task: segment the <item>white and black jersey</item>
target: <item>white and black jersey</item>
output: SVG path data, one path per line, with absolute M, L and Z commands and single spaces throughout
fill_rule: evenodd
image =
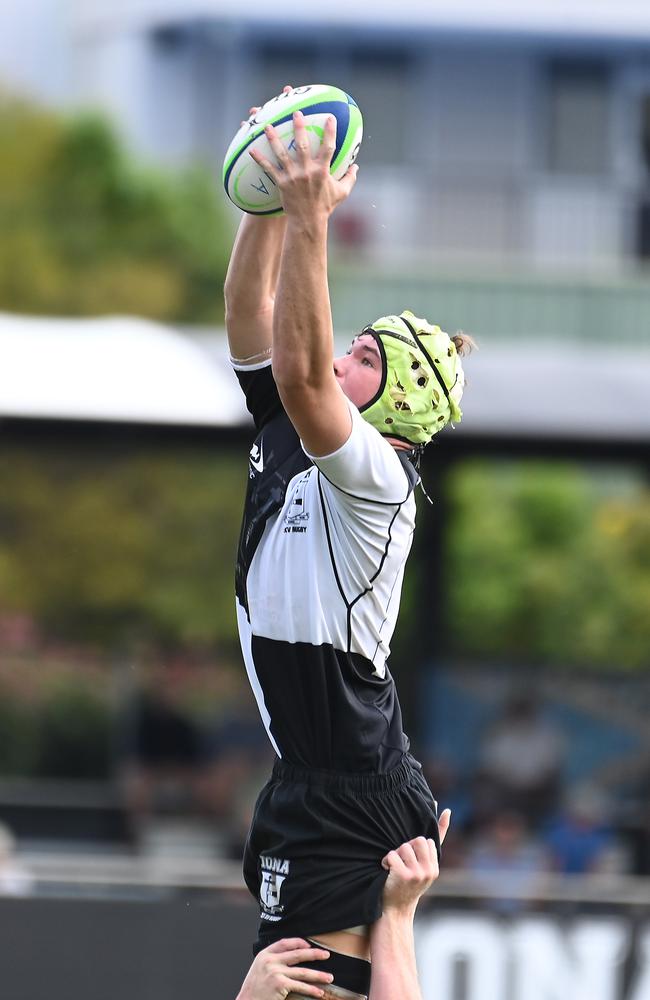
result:
M 399 764 L 408 748 L 395 689 L 386 661 L 398 611 L 405 563 L 410 549 L 415 519 L 414 487 L 418 476 L 407 454 L 395 451 L 350 403 L 352 430 L 347 442 L 333 454 L 316 458 L 306 453 L 283 407 L 268 363 L 236 370 L 258 433 L 249 456 L 249 480 L 237 561 L 236 587 L 239 630 L 246 667 L 266 729 L 278 757 L 296 766 L 329 771 L 385 773 Z

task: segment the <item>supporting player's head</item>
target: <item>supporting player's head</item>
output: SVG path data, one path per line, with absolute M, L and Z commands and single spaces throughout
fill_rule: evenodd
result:
M 407 310 L 400 314 L 382 317 L 364 329 L 352 348 L 359 342 L 367 343 L 381 360 L 381 378 L 374 385 L 374 393 L 360 405 L 350 394 L 352 401 L 357 403 L 362 414 L 381 434 L 414 446 L 424 446 L 449 422 L 459 422 L 462 417 L 460 402 L 466 382 L 460 358 L 472 345 L 471 339 L 462 335 L 450 337 L 437 326 L 432 325 Z

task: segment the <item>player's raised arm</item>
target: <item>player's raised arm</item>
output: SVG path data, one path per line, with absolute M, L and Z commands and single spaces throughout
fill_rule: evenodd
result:
M 254 150 L 251 155 L 272 178 L 280 191 L 287 222 L 280 266 L 273 324 L 273 372 L 285 409 L 309 452 L 315 456 L 335 452 L 347 440 L 351 429 L 351 418 L 347 401 L 334 375 L 332 322 L 327 275 L 327 234 L 329 217 L 339 203 L 349 195 L 356 179 L 357 167 L 353 166 L 339 182 L 330 175 L 330 164 L 335 146 L 335 122 L 329 117 L 320 151 L 312 158 L 302 113 L 293 115 L 297 158 L 292 160 L 271 126 L 265 131 L 278 164 L 273 164 Z
M 277 277 L 286 221 L 281 217 L 259 217 L 247 215 L 241 221 L 231 256 L 224 291 L 226 310 L 226 324 L 230 353 L 234 362 L 240 365 L 253 364 L 271 356 L 273 315 Z
M 258 363 L 271 354 L 273 313 L 282 246 L 286 227 L 286 219 L 283 215 L 263 216 L 243 214 L 231 255 L 224 288 L 226 311 L 226 325 L 231 356 L 240 366 Z M 251 107 L 250 113 L 254 114 L 260 109 Z M 286 85 L 283 92 L 291 91 L 291 87 Z

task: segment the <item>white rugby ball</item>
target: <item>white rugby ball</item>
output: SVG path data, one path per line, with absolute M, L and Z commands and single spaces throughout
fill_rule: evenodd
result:
M 248 213 L 264 215 L 276 214 L 282 211 L 280 196 L 275 183 L 255 162 L 249 154 L 253 147 L 272 162 L 276 162 L 263 128 L 272 123 L 290 155 L 296 156 L 292 114 L 298 110 L 303 112 L 312 155 L 316 153 L 322 141 L 326 119 L 330 114 L 336 118 L 336 144 L 329 171 L 337 180 L 342 177 L 357 157 L 362 140 L 363 128 L 361 112 L 353 99 L 341 89 L 326 85 L 308 85 L 294 88 L 271 99 L 239 129 L 228 148 L 223 165 L 223 181 L 227 195 L 237 207 Z

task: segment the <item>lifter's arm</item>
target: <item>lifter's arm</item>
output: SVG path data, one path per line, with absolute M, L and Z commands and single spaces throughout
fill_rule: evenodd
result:
M 311 157 L 303 116 L 298 111 L 293 120 L 298 159 L 292 160 L 272 128 L 267 128 L 267 136 L 278 164 L 273 164 L 255 151 L 250 154 L 278 185 L 287 221 L 287 227 L 282 251 L 273 326 L 273 373 L 286 411 L 310 454 L 323 455 L 335 451 L 347 440 L 351 429 L 351 418 L 347 402 L 335 378 L 333 370 L 333 334 L 327 275 L 327 234 L 329 217 L 339 203 L 349 195 L 356 179 L 357 169 L 354 165 L 341 181 L 337 181 L 330 175 L 329 168 L 335 145 L 335 125 L 332 118 L 327 121 L 321 150 Z
M 332 980 L 332 975 L 328 973 L 300 967 L 300 962 L 312 962 L 329 958 L 328 950 L 314 948 L 304 939 L 282 939 L 259 952 L 251 966 L 236 1000 L 282 1000 L 288 996 L 312 997 L 319 998 L 323 997 L 325 988 Z
M 384 865 L 390 869 L 383 896 L 383 914 L 371 929 L 371 984 L 369 1000 L 422 1000 L 417 971 L 413 931 L 413 922 L 419 898 L 439 875 L 437 855 L 434 842 L 420 837 L 389 853 L 384 860 Z M 450 811 L 445 809 L 439 820 L 440 843 L 443 842 L 449 825 Z

